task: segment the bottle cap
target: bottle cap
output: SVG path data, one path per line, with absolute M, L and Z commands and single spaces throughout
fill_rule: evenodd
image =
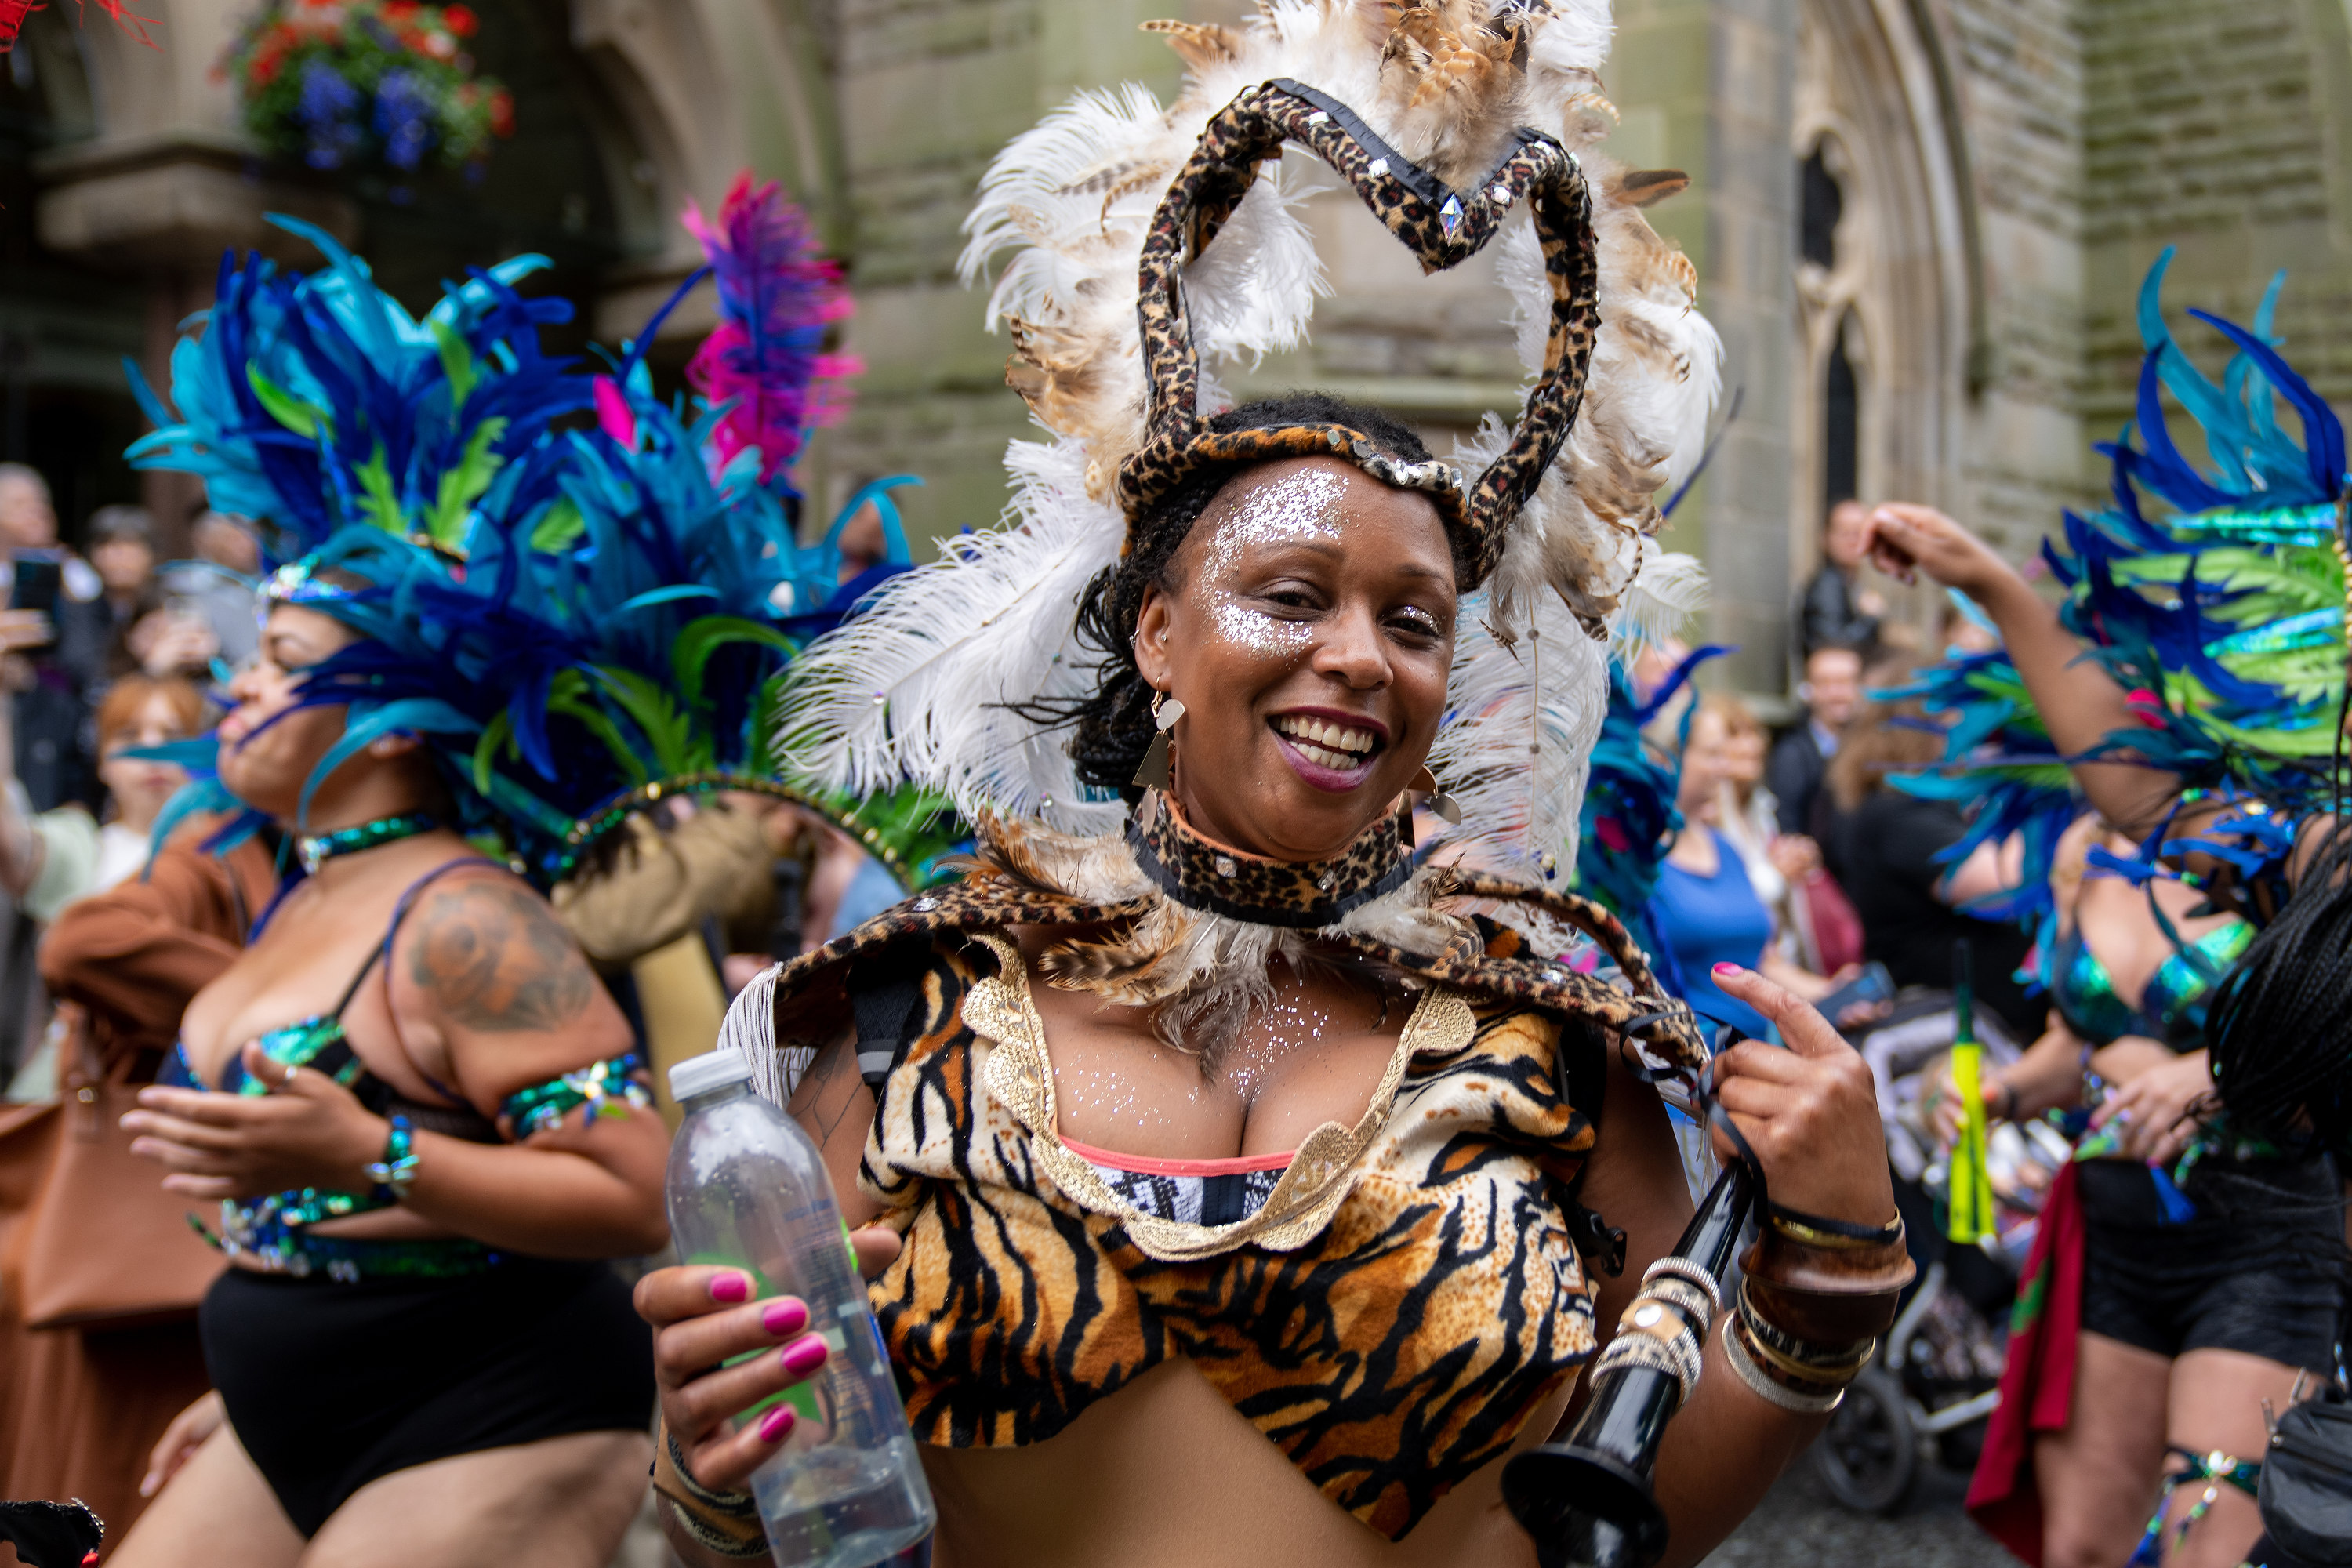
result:
M 668 1077 L 672 1099 L 679 1102 L 732 1083 L 748 1081 L 753 1077 L 751 1066 L 746 1058 L 735 1050 L 723 1048 L 680 1061 L 670 1068 Z

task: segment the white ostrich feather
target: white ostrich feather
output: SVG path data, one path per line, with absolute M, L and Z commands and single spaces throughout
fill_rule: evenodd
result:
M 1440 731 L 1429 763 L 1440 784 L 1463 809 L 1463 821 L 1446 838 L 1462 847 L 1465 863 L 1538 879 L 1574 863 L 1583 788 L 1608 700 L 1605 652 L 1555 595 L 1536 598 L 1532 623 L 1522 623 L 1509 644 L 1497 637 L 1490 618 L 1495 601 L 1483 591 L 1464 599 L 1448 690 L 1449 721 Z
M 1654 541 L 1644 541 L 1643 563 L 1610 625 L 1612 651 L 1629 662 L 1645 647 L 1661 646 L 1682 634 L 1689 620 L 1704 610 L 1709 602 L 1709 585 L 1704 567 L 1697 559 L 1686 553 L 1662 552 Z
M 1146 395 L 1136 316 L 1138 255 L 1152 215 L 1210 117 L 1247 87 L 1286 76 L 1347 102 L 1395 150 L 1464 189 L 1493 166 L 1517 124 L 1553 133 L 1585 161 L 1600 249 L 1601 324 L 1578 426 L 1508 535 L 1496 574 L 1464 609 L 1452 710 L 1433 763 L 1469 812 L 1464 840 L 1478 859 L 1520 868 L 1571 859 L 1586 760 L 1605 706 L 1604 638 L 1645 637 L 1695 603 L 1695 573 L 1654 560 L 1655 495 L 1696 462 L 1718 378 L 1720 342 L 1695 308 L 1690 265 L 1647 226 L 1616 167 L 1586 150 L 1613 115 L 1598 91 L 1612 27 L 1608 0 L 1263 0 L 1238 28 L 1168 25 L 1169 38 L 1189 65 L 1185 88 L 1166 106 L 1139 86 L 1082 93 L 1008 145 L 984 176 L 960 268 L 969 282 L 997 268 L 987 319 L 1007 325 L 1016 352 L 1009 375 L 1053 440 L 1012 443 L 1006 461 L 1017 489 L 1004 526 L 957 542 L 950 558 L 893 580 L 864 616 L 803 652 L 786 722 L 818 781 L 865 791 L 910 777 L 944 792 L 962 809 L 1030 817 L 1070 832 L 1097 832 L 1118 821 L 1118 805 L 1084 799 L 1063 746 L 1067 737 L 1005 707 L 1088 690 L 1102 654 L 1077 646 L 1072 627 L 1080 590 L 1118 554 L 1125 526 L 1110 497 L 1118 466 L 1141 442 Z M 1186 306 L 1202 363 L 1202 408 L 1224 406 L 1214 369 L 1301 342 L 1324 274 L 1300 206 L 1317 163 L 1272 158 L 1219 236 L 1185 270 Z M 1503 238 L 1501 267 L 1530 372 L 1540 363 L 1550 298 L 1531 228 L 1523 217 Z M 1455 456 L 1475 470 L 1507 443 L 1508 430 L 1494 419 Z M 1519 27 L 1523 69 L 1497 35 Z M 1660 574 L 1647 595 L 1632 588 L 1645 572 Z
M 1085 450 L 1075 439 L 1048 443 L 1014 442 L 1006 461 L 1020 480 L 1009 525 L 959 539 L 946 557 L 895 578 L 871 609 L 805 649 L 797 660 L 785 724 L 793 753 L 815 782 L 860 794 L 883 791 L 909 777 L 945 793 L 969 816 L 989 809 L 1041 820 L 1064 831 L 1097 832 L 1118 824 L 1121 807 L 1084 799 L 1060 731 L 1042 726 L 1006 706 L 1091 691 L 1100 654 L 1078 643 L 1074 609 L 1087 581 L 1117 558 L 1123 530 L 1118 513 L 1084 494 Z

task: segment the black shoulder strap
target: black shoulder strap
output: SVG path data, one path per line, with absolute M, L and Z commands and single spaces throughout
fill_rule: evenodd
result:
M 932 952 L 929 942 L 901 940 L 866 952 L 853 961 L 844 982 L 856 1028 L 856 1051 L 860 1076 L 878 1096 L 883 1082 L 929 1022 L 923 985 Z

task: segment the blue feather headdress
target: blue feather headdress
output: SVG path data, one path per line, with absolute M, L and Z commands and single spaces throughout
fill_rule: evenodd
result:
M 397 731 L 423 739 L 455 801 L 460 829 L 501 843 L 542 883 L 564 877 L 592 839 L 635 806 L 685 790 L 751 787 L 791 795 L 842 818 L 858 803 L 814 799 L 787 782 L 772 717 L 798 643 L 852 612 L 864 594 L 910 560 L 887 492 L 906 476 L 861 490 L 842 521 L 870 500 L 882 509 L 889 558 L 848 584 L 839 582 L 839 522 L 821 545 L 799 547 L 791 464 L 817 410 L 834 405 L 809 384 L 847 367 L 807 350 L 842 306 L 801 222 L 777 188 L 740 182 L 716 225 L 698 226 L 719 283 L 722 375 L 693 407 L 655 397 L 639 340 L 599 374 L 541 352 L 539 329 L 572 318 L 567 300 L 524 298 L 515 285 L 546 262 L 520 257 L 456 283 L 420 321 L 374 285 L 364 264 L 310 225 L 272 219 L 318 247 L 329 265 L 305 275 L 257 258 L 224 260 L 215 303 L 173 354 L 173 414 L 131 373 L 156 430 L 131 447 L 133 464 L 199 474 L 215 508 L 254 518 L 265 539 L 271 597 L 331 614 L 361 637 L 303 675 L 299 705 L 348 704 L 349 723 L 302 790 L 303 813 L 320 781 L 374 738 Z M 199 757 L 200 780 L 170 816 L 228 805 Z M 883 816 L 926 825 L 935 816 L 916 801 Z M 735 352 L 782 334 L 795 352 Z M 792 270 L 791 289 L 761 274 Z M 908 855 L 929 847 L 910 828 Z
M 2134 426 L 2096 449 L 2110 459 L 2112 505 L 2088 516 L 2063 514 L 2064 548 L 2045 540 L 2042 555 L 2068 593 L 2061 618 L 2126 690 L 2141 723 L 2108 735 L 2087 757 L 2137 760 L 2179 774 L 2191 797 L 2231 801 L 2223 837 L 2199 843 L 2245 872 L 2260 868 L 2284 843 L 2279 820 L 2328 803 L 2346 684 L 2345 432 L 2327 405 L 2277 353 L 2272 322 L 2285 275 L 2273 278 L 2249 328 L 2193 310 L 2236 349 L 2218 386 L 2191 363 L 2165 323 L 2159 291 L 2173 252 L 2168 247 L 2143 281 L 2137 313 L 2145 350 Z M 1957 861 L 1983 841 L 2021 832 L 2027 847 L 2027 886 L 1988 913 L 2036 921 L 2047 912 L 2046 879 L 2057 838 L 2082 804 L 2061 757 L 2006 653 L 1954 656 L 1898 691 L 1955 716 L 1941 767 L 1893 780 L 1915 795 L 1982 802 L 1968 837 L 1948 853 Z M 2200 469 L 2174 442 L 2161 398 L 2168 390 L 2200 427 L 2210 467 Z M 2300 443 L 2279 424 L 2281 402 L 2297 416 Z M 2157 874 L 2152 852 L 2136 874 Z
M 1680 777 L 1680 756 L 1654 742 L 1643 731 L 1676 698 L 1699 664 L 1728 650 L 1710 644 L 1685 656 L 1646 702 L 1641 700 L 1622 659 L 1612 655 L 1609 662 L 1609 701 L 1591 756 L 1581 807 L 1572 886 L 1618 916 L 1675 995 L 1683 992 L 1670 950 L 1658 939 L 1649 912 L 1663 862 L 1683 821 L 1676 804 Z

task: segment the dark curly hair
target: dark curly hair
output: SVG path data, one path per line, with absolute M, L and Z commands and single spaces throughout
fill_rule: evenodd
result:
M 1137 668 L 1132 644 L 1147 588 L 1175 589 L 1171 568 L 1189 532 L 1220 491 L 1255 463 L 1204 467 L 1171 491 L 1130 531 L 1137 543 L 1130 553 L 1093 578 L 1080 598 L 1077 627 L 1080 641 L 1106 654 L 1101 683 L 1090 696 L 1062 701 L 1041 700 L 1017 710 L 1035 721 L 1075 730 L 1068 749 L 1081 783 L 1118 793 L 1131 802 L 1140 794 L 1130 783 L 1156 731 L 1150 709 L 1153 691 Z M 1218 432 L 1321 424 L 1340 425 L 1363 433 L 1395 458 L 1423 463 L 1431 457 L 1418 435 L 1387 414 L 1328 395 L 1301 391 L 1255 401 L 1213 417 L 1208 424 Z M 1450 540 L 1458 577 L 1465 570 L 1459 541 Z

